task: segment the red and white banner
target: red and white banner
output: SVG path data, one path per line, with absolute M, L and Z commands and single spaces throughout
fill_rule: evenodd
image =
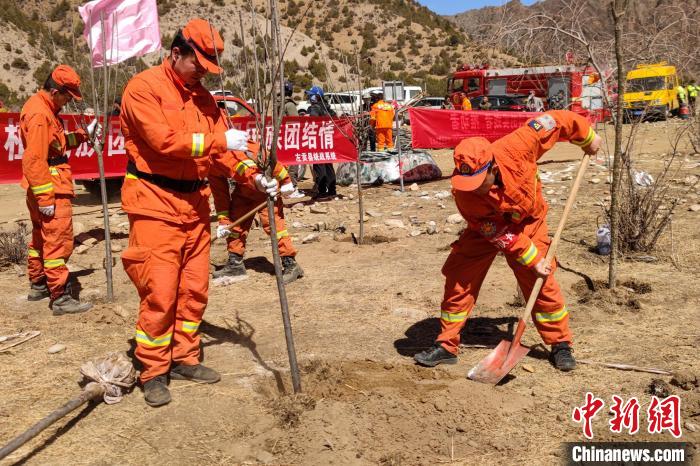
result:
M 288 117 L 283 120 L 278 143 L 278 160 L 285 165 L 324 163 L 337 163 L 357 160 L 357 151 L 350 140 L 352 125 L 343 120 L 332 121 L 326 117 Z M 24 150 L 20 135 L 19 113 L 0 113 L 0 184 L 17 183 L 22 179 L 22 158 Z M 122 177 L 125 173 L 127 158 L 118 118 L 111 118 L 106 143 L 103 153 L 106 177 Z M 85 142 L 77 148 L 67 152 L 74 179 L 94 179 L 99 178 L 96 152 Z M 254 139 L 257 132 L 252 118 L 233 118 L 233 124 L 240 129 L 247 130 Z M 61 115 L 67 131 L 73 131 L 80 126 L 78 115 Z M 271 142 L 272 133 L 268 132 L 268 146 Z
M 527 112 L 490 111 L 475 110 L 471 111 L 411 108 L 409 114 L 412 131 L 412 144 L 414 148 L 430 149 L 453 148 L 464 138 L 481 136 L 491 141 L 498 139 L 524 125 L 527 120 L 540 114 L 539 113 Z

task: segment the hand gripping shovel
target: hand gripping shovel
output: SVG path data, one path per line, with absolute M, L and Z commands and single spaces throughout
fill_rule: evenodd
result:
M 497 347 L 468 372 L 467 377 L 472 380 L 495 385 L 504 377 L 526 356 L 530 348 L 519 343 L 524 332 L 529 318 L 544 281 L 545 280 L 538 277 L 531 292 L 525 309 L 519 320 L 512 342 L 503 339 Z M 583 157 L 557 229 L 546 255 L 546 261 L 550 262 L 553 258 L 566 221 L 574 201 L 589 160 L 589 155 L 585 154 Z

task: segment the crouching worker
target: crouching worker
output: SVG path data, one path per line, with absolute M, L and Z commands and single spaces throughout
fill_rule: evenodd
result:
M 233 227 L 229 227 L 235 220 L 245 215 L 266 199 L 265 194 L 247 184 L 237 183 L 232 193 L 230 193 L 228 179 L 220 174 L 216 177 L 213 172 L 210 181 L 218 220 L 217 237 L 227 239 L 228 261 L 224 266 L 213 273 L 214 279 L 225 276 L 244 279 L 247 275 L 243 259 L 248 235 L 254 220 L 254 216 Z M 296 253 L 285 223 L 282 199 L 278 195 L 274 207 L 275 223 L 279 248 L 283 269 L 283 280 L 286 285 L 304 276 L 304 272 L 295 259 Z M 285 198 L 295 193 L 295 189 L 286 169 L 278 162 L 272 174 L 281 186 L 280 192 Z M 257 173 L 253 159 L 244 159 L 237 163 L 236 171 L 239 176 L 249 176 L 253 173 Z M 264 230 L 269 236 L 271 232 L 267 205 L 258 212 Z M 251 145 L 251 150 L 254 154 L 258 147 Z
M 561 138 L 581 147 L 585 153 L 594 155 L 602 142 L 586 119 L 570 111 L 549 111 L 510 134 L 492 143 L 481 137 L 468 138 L 461 141 L 454 151 L 455 170 L 452 177 L 453 193 L 458 209 L 469 225 L 454 244 L 442 270 L 446 278 L 441 315 L 441 332 L 434 347 L 414 355 L 419 364 L 431 367 L 443 363 L 456 364 L 461 332 L 476 301 L 481 286 L 491 264 L 499 252 L 504 254 L 526 299 L 539 276 L 545 279 L 532 313 L 532 319 L 544 342 L 552 346 L 551 361 L 556 368 L 565 371 L 573 370 L 576 364 L 572 351 L 572 333 L 569 327 L 569 312 L 558 284 L 554 277 L 555 261 L 547 264 L 545 257 L 550 241 L 547 228 L 546 217 L 548 207 L 542 194 L 536 161 Z

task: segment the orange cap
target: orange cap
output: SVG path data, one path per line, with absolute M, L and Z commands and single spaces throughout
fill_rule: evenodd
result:
M 62 91 L 70 94 L 74 99 L 78 101 L 82 100 L 82 95 L 79 88 L 81 83 L 80 77 L 75 71 L 74 69 L 67 65 L 61 64 L 55 68 L 51 75 L 54 82 L 63 88 Z
M 472 191 L 477 189 L 483 182 L 486 177 L 488 168 L 493 164 L 493 157 L 488 148 L 490 144 L 488 140 L 482 137 L 470 137 L 462 140 L 455 148 L 454 155 L 455 170 L 451 179 L 451 183 L 454 189 L 462 191 Z
M 186 41 L 194 50 L 199 63 L 203 67 L 209 72 L 219 74 L 222 70 L 218 63 L 217 57 L 223 53 L 224 47 L 223 41 L 219 33 L 207 20 L 196 18 L 189 21 L 186 26 L 182 29 L 182 34 Z

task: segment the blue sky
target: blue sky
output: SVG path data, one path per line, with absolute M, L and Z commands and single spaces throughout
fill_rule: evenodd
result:
M 471 0 L 467 1 L 463 0 L 458 1 L 454 0 L 416 0 L 421 4 L 427 7 L 438 14 L 444 15 L 460 13 L 470 9 L 480 8 L 484 6 L 499 6 L 507 3 L 507 0 Z M 527 5 L 533 4 L 537 0 L 521 0 L 521 2 Z

